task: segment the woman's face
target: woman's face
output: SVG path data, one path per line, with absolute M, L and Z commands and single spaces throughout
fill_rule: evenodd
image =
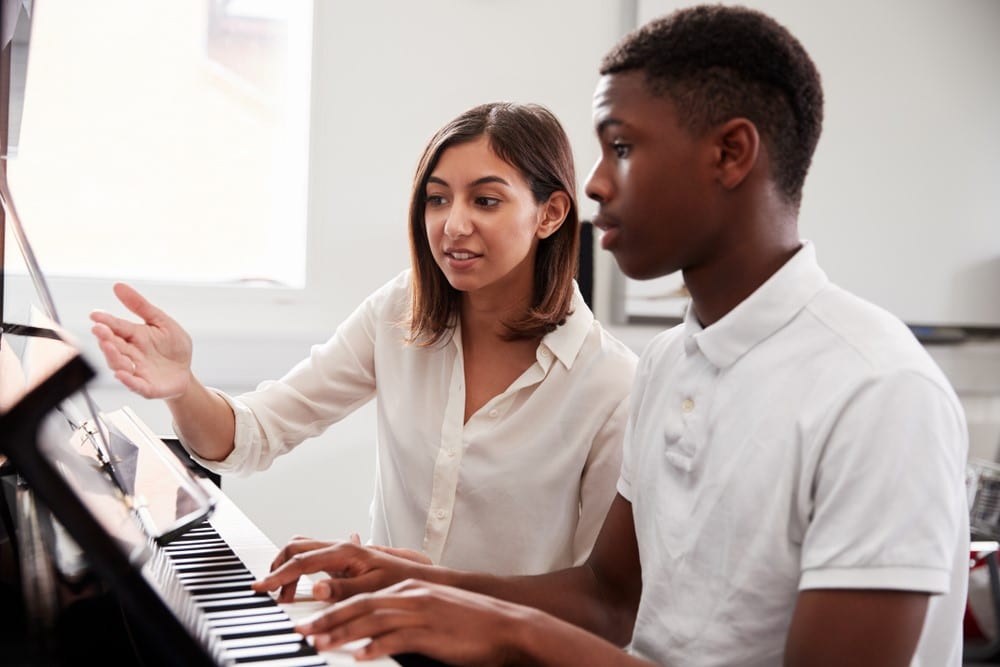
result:
M 497 156 L 490 147 L 488 138 L 484 136 L 469 142 L 451 146 L 443 152 L 428 180 L 425 193 L 425 226 L 430 247 L 436 262 L 454 288 L 468 294 L 496 294 L 512 299 L 531 298 L 534 259 L 538 241 L 557 229 L 546 222 L 548 204 L 537 204 L 527 182 L 518 170 Z

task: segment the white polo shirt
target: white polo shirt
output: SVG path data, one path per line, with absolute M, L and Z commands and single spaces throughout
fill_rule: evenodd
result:
M 636 361 L 634 353 L 602 329 L 576 289 L 569 319 L 539 342 L 535 362 L 505 391 L 488 402 L 465 423 L 464 371 L 460 332 L 429 349 L 404 343 L 410 300 L 410 271 L 405 271 L 367 299 L 337 330 L 327 342 L 313 347 L 309 356 L 278 381 L 263 382 L 255 391 L 228 400 L 236 413 L 236 450 L 222 463 L 198 460 L 214 471 L 244 473 L 268 468 L 274 459 L 343 418 L 374 397 L 377 401 L 377 475 L 371 527 L 372 543 L 422 550 L 443 566 L 504 574 L 534 574 L 582 563 L 589 554 L 615 492 L 630 389 Z
M 832 285 L 817 264 L 809 242 L 755 293 L 720 320 L 704 330 L 689 311 L 683 324 L 657 336 L 640 358 L 618 491 L 632 504 L 642 566 L 643 590 L 631 650 L 664 665 L 780 665 L 798 591 L 816 588 L 895 589 L 933 592 L 914 666 L 939 667 L 961 664 L 962 624 L 968 572 L 968 510 L 965 480 L 967 433 L 961 405 L 944 376 L 904 325 L 888 313 Z

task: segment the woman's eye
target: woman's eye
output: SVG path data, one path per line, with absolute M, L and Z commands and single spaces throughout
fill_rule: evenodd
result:
M 431 206 L 439 206 L 443 205 L 446 201 L 445 197 L 441 195 L 432 195 L 428 194 L 425 198 L 426 205 Z
M 486 208 L 492 208 L 499 205 L 500 201 L 498 198 L 488 197 L 477 197 L 475 201 L 477 205 Z
M 612 142 L 612 148 L 619 159 L 624 159 L 628 157 L 631 149 L 631 146 L 627 144 L 619 142 Z

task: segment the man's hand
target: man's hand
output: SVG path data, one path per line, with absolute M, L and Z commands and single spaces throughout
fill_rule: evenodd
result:
M 475 666 L 491 666 L 511 663 L 509 634 L 517 632 L 525 614 L 540 614 L 531 610 L 475 593 L 415 580 L 407 580 L 376 592 L 357 595 L 330 607 L 297 626 L 295 630 L 312 638 L 317 650 L 328 650 L 359 639 L 371 638 L 371 642 L 358 649 L 354 655 L 361 660 L 402 653 L 419 653 L 451 664 Z

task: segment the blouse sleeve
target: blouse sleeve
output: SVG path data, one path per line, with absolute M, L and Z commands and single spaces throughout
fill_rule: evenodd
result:
M 580 493 L 580 516 L 573 544 L 573 558 L 576 565 L 582 564 L 588 558 L 603 524 L 615 494 L 616 481 L 620 473 L 623 441 L 628 412 L 628 395 L 620 401 L 596 436 L 581 480 Z
M 235 450 L 221 462 L 198 461 L 215 472 L 244 474 L 267 469 L 277 457 L 286 453 L 308 438 L 315 437 L 374 397 L 376 389 L 375 359 L 377 338 L 380 331 L 395 328 L 398 312 L 408 296 L 409 272 L 405 272 L 367 298 L 337 329 L 325 343 L 312 346 L 309 356 L 298 363 L 280 379 L 264 381 L 253 391 L 232 397 L 218 391 L 233 409 L 236 419 Z

